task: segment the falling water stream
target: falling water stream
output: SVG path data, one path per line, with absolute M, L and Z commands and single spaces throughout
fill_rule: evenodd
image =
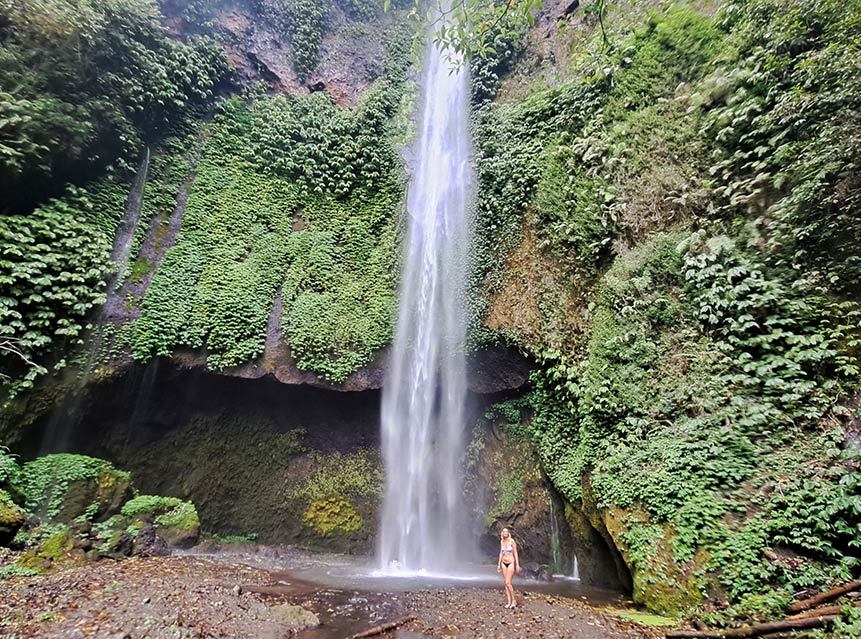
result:
M 408 232 L 402 276 L 397 331 L 383 393 L 381 422 L 384 458 L 387 476 L 380 537 L 379 559 L 381 571 L 405 574 L 419 572 L 442 574 L 453 571 L 460 559 L 458 551 L 466 549 L 461 474 L 466 391 L 464 291 L 470 231 L 468 211 L 473 184 L 470 137 L 468 128 L 469 84 L 465 68 L 450 59 L 437 45 L 431 45 L 426 60 L 416 166 L 411 178 L 408 197 Z
M 130 188 L 116 232 L 110 260 L 115 266 L 115 273 L 109 278 L 106 288 L 106 299 L 95 318 L 96 322 L 85 353 L 85 363 L 74 386 L 55 407 L 42 436 L 41 453 L 64 451 L 68 449 L 69 439 L 79 418 L 83 391 L 89 381 L 104 342 L 104 329 L 111 317 L 116 315 L 125 302 L 120 294 L 120 286 L 126 274 L 131 254 L 133 239 L 139 223 L 150 160 L 150 148 L 146 147 L 145 152 Z

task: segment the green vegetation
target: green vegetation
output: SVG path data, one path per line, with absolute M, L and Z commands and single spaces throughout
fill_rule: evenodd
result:
M 359 514 L 349 502 L 343 499 L 333 498 L 311 502 L 302 517 L 305 525 L 311 528 L 318 534 L 322 536 L 327 536 L 335 534 L 347 534 L 355 532 L 361 529 L 363 521 Z
M 320 49 L 323 39 L 330 31 L 331 22 L 338 23 L 338 18 L 332 19 L 333 12 L 342 13 L 348 22 L 355 23 L 366 22 L 380 15 L 384 8 L 384 0 L 255 0 L 256 11 L 265 22 L 274 26 L 275 30 L 289 43 L 292 56 L 293 67 L 302 82 L 306 81 L 316 70 L 320 60 Z M 386 4 L 398 9 L 412 4 L 409 0 L 397 0 L 393 3 L 386 0 Z
M 355 110 L 342 110 L 322 92 L 299 98 L 251 96 L 249 101 L 235 99 L 224 102 L 209 132 L 188 201 L 184 226 L 174 247 L 169 250 L 141 304 L 142 318 L 132 326 L 131 346 L 135 359 L 169 354 L 178 346 L 197 348 L 205 344 L 213 369 L 239 365 L 263 355 L 268 317 L 279 292 L 283 306 L 281 326 L 298 366 L 339 382 L 368 361 L 372 352 L 390 341 L 395 300 L 396 249 L 395 222 L 404 180 L 391 138 L 394 132 L 390 123 L 400 104 L 408 60 L 409 33 L 403 30 L 392 35 L 387 76 L 367 92 Z
M 79 560 L 82 553 L 76 552 L 74 532 L 66 525 L 54 530 L 50 536 L 37 546 L 29 550 L 16 561 L 15 565 L 21 568 L 28 569 L 39 572 L 58 565 L 69 564 Z
M 249 534 L 237 535 L 226 535 L 224 536 L 216 534 L 211 534 L 206 536 L 207 539 L 211 539 L 216 542 L 231 544 L 239 544 L 248 543 L 256 541 L 258 537 L 257 533 L 247 533 Z
M 144 514 L 147 515 L 157 512 L 161 513 L 170 511 L 181 505 L 183 501 L 177 498 L 151 495 L 138 495 L 124 504 L 121 510 L 121 514 L 126 517 L 131 518 Z
M 119 509 L 125 495 L 131 491 L 131 476 L 126 472 L 117 470 L 107 461 L 81 455 L 63 453 L 43 456 L 23 465 L 14 485 L 25 497 L 27 510 L 49 519 L 60 517 L 70 520 L 85 512 L 95 499 L 99 502 L 102 513 L 114 506 Z
M 671 626 L 678 624 L 678 619 L 674 618 L 665 617 L 635 610 L 609 608 L 605 608 L 601 610 L 606 614 L 630 621 L 633 621 L 644 625 L 656 627 Z
M 25 514 L 21 508 L 13 501 L 12 497 L 7 491 L 0 489 L 0 541 L 7 542 L 13 538 L 25 521 Z
M 40 574 L 40 571 L 36 569 L 26 567 L 13 563 L 0 567 L 0 580 L 18 577 L 28 577 Z
M 197 511 L 193 503 L 176 498 L 151 495 L 139 495 L 125 503 L 122 508 L 121 515 L 130 523 L 125 531 L 135 537 L 143 523 L 152 523 L 158 534 L 164 538 L 169 544 L 183 546 L 193 545 L 199 537 L 200 531 L 200 523 Z M 115 524 L 113 528 L 124 528 L 118 524 Z
M 519 101 L 487 104 L 478 110 L 479 195 L 471 335 L 474 342 L 511 341 L 540 360 L 527 397 L 530 433 L 553 484 L 612 538 L 634 573 L 635 597 L 656 611 L 678 612 L 716 591 L 748 611 L 775 586 L 780 597 L 858 574 L 859 454 L 846 430 L 856 418 L 861 329 L 857 293 L 857 197 L 857 154 L 848 150 L 859 134 L 857 66 L 840 61 L 858 51 L 858 11 L 838 4 L 753 0 L 726 3 L 716 14 L 699 14 L 694 3 L 667 3 L 630 37 L 619 31 L 594 32 L 584 51 L 604 50 L 600 58 L 580 59 L 580 79 Z M 498 314 L 498 304 L 511 303 L 514 282 L 527 317 Z M 500 407 L 498 415 L 524 410 L 514 405 Z
M 68 3 L 63 0 L 3 0 L 0 6 L 0 190 L 5 195 L 0 206 L 0 365 L 4 389 L 9 397 L 32 386 L 38 375 L 65 367 L 64 357 L 82 344 L 94 310 L 103 303 L 112 239 L 128 192 L 127 179 L 147 144 L 161 135 L 197 107 L 207 104 L 228 70 L 223 52 L 209 40 L 195 39 L 183 44 L 167 37 L 154 0 Z
M 0 31 L 3 41 L 0 68 L 0 112 L 4 116 L 0 143 L 0 188 L 7 195 L 1 208 L 25 212 L 47 195 L 59 195 L 65 182 L 81 183 L 115 160 L 131 161 L 140 151 L 144 140 L 166 128 L 193 105 L 207 102 L 227 69 L 223 53 L 212 42 L 201 39 L 185 44 L 167 38 L 154 0 L 70 3 L 62 0 L 4 0 L 0 5 Z
M 458 21 L 437 36 L 466 57 L 472 71 L 478 185 L 469 305 L 471 347 L 501 342 L 518 347 L 539 363 L 526 395 L 494 406 L 488 415 L 514 443 L 530 439 L 554 487 L 619 549 L 632 571 L 636 598 L 654 610 L 676 614 L 710 597 L 728 603 L 711 623 L 777 614 L 794 593 L 860 575 L 861 452 L 857 445 L 861 342 L 861 221 L 861 66 L 861 7 L 832 0 L 649 1 L 625 14 L 604 0 L 585 3 L 580 38 L 559 77 L 574 78 L 521 99 L 494 100 L 505 73 L 516 75 L 535 3 L 469 0 L 452 10 Z M 166 39 L 151 1 L 75 5 L 58 21 L 59 0 L 0 1 L 0 186 L 14 194 L 0 223 L 0 352 L 10 393 L 31 386 L 38 373 L 67 365 L 62 355 L 83 341 L 94 309 L 103 302 L 111 239 L 142 144 L 161 140 L 153 159 L 135 251 L 148 223 L 164 224 L 184 183 L 189 193 L 183 228 L 159 266 L 141 255 L 128 266 L 132 282 L 154 277 L 143 298 L 126 301 L 139 316 L 117 340 L 140 362 L 185 348 L 206 350 L 209 367 L 275 366 L 263 356 L 276 323 L 298 367 L 339 383 L 391 341 L 404 176 L 395 141 L 408 140 L 410 29 L 392 28 L 384 73 L 349 110 L 323 93 L 286 97 L 254 88 L 219 102 L 211 122 L 178 126 L 193 108 L 207 103 L 225 65 L 210 42 L 179 43 Z M 319 455 L 264 497 L 274 510 L 301 504 L 296 527 L 344 539 L 370 527 L 364 503 L 380 491 L 378 460 L 365 451 L 352 455 Z M 332 10 L 368 21 L 389 3 L 264 0 L 257 7 L 288 40 L 301 79 L 313 75 Z M 102 480 L 105 462 L 59 455 L 18 466 L 0 452 L 0 485 L 23 492 L 27 509 L 59 517 L 73 482 Z M 256 424 L 215 436 L 205 420 L 194 425 L 187 455 L 220 455 L 243 439 L 256 445 L 242 455 L 301 455 L 300 432 L 276 437 Z M 186 530 L 197 527 L 193 505 L 146 495 L 126 504 L 123 514 Z M 508 512 L 540 469 L 499 465 L 490 517 Z M 253 510 L 240 490 L 252 463 L 219 478 L 243 515 Z M 107 502 L 89 492 L 76 501 L 74 516 L 97 520 Z M 858 634 L 857 610 L 842 614 L 836 635 Z M 490 447 L 474 440 L 467 452 L 471 462 Z M 199 3 L 185 2 L 185 16 L 196 19 Z
M 329 8 L 329 3 L 324 0 L 260 0 L 260 9 L 262 14 L 275 25 L 278 31 L 287 38 L 291 45 L 293 57 L 293 66 L 302 81 L 314 72 L 319 60 L 319 48 L 326 30 Z
M 378 452 L 371 450 L 360 450 L 347 454 L 335 452 L 326 454 L 314 453 L 312 462 L 314 469 L 310 477 L 295 488 L 290 497 L 310 502 L 338 497 L 347 498 L 378 498 L 382 496 L 383 475 Z
M 108 275 L 113 231 L 121 214 L 125 191 L 122 185 L 107 180 L 84 189 L 70 188 L 67 198 L 50 201 L 28 215 L 0 216 L 0 342 L 0 359 L 7 374 L 2 376 L 11 396 L 32 386 L 36 378 L 50 366 L 56 370 L 63 368 L 66 362 L 54 354 L 63 350 L 71 351 L 83 342 L 91 312 L 105 301 L 105 282 Z

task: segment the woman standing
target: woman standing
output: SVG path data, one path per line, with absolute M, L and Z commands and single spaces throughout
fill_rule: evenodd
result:
M 500 537 L 500 549 L 497 572 L 502 572 L 504 578 L 506 595 L 508 602 L 505 608 L 514 608 L 517 606 L 513 587 L 511 581 L 514 574 L 520 571 L 518 552 L 516 543 L 511 536 L 508 528 L 503 528 Z

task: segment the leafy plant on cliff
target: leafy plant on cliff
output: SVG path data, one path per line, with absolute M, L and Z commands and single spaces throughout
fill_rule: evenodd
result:
M 310 477 L 295 488 L 290 497 L 310 503 L 335 498 L 379 498 L 382 493 L 383 475 L 380 461 L 377 453 L 370 450 L 361 450 L 348 454 L 342 454 L 337 452 L 326 454 L 315 454 L 314 469 Z
M 134 324 L 131 340 L 133 355 L 139 359 L 169 354 L 177 347 L 207 347 L 211 367 L 237 366 L 263 355 L 267 336 L 278 338 L 269 322 L 276 297 L 280 297 L 282 313 L 275 316 L 299 366 L 339 382 L 367 362 L 372 352 L 389 342 L 393 315 L 396 254 L 395 222 L 402 190 L 402 173 L 392 143 L 392 119 L 400 105 L 408 59 L 408 33 L 402 31 L 392 34 L 387 77 L 376 84 L 353 111 L 340 108 L 324 93 L 295 98 L 250 95 L 248 101 L 233 99 L 224 103 L 210 130 L 190 193 L 183 229 L 155 275 L 141 305 L 142 317 Z
M 128 472 L 117 470 L 109 461 L 76 454 L 61 453 L 43 456 L 23 465 L 16 479 L 14 487 L 22 492 L 26 500 L 26 509 L 32 513 L 37 513 L 50 519 L 59 513 L 69 488 L 75 482 L 85 480 L 104 482 L 106 486 L 117 480 L 130 483 L 132 478 Z
M 110 270 L 111 234 L 122 210 L 125 193 L 122 184 L 107 180 L 86 189 L 70 189 L 67 198 L 52 201 L 26 216 L 0 216 L 0 354 L 7 393 L 12 396 L 33 385 L 35 379 L 50 368 L 62 368 L 66 362 L 54 354 L 60 349 L 73 349 L 82 343 L 93 310 L 105 301 L 105 282 Z
M 328 0 L 260 0 L 261 12 L 290 41 L 293 57 L 293 66 L 302 81 L 313 73 L 318 63 L 319 57 L 318 51 L 326 28 L 329 6 Z
M 688 601 L 704 576 L 717 581 L 735 602 L 760 596 L 766 584 L 781 585 L 784 594 L 857 572 L 857 550 L 850 542 L 858 527 L 853 453 L 841 451 L 850 419 L 839 398 L 857 388 L 860 324 L 855 301 L 856 223 L 847 216 L 856 206 L 856 136 L 857 66 L 842 60 L 858 48 L 858 12 L 836 3 L 752 1 L 727 2 L 717 13 L 696 10 L 700 3 L 662 3 L 629 38 L 608 30 L 600 65 L 577 61 L 583 76 L 555 90 L 479 109 L 476 136 L 480 160 L 474 307 L 479 318 L 511 281 L 552 274 L 529 272 L 521 248 L 532 235 L 540 239 L 540 258 L 566 264 L 583 290 L 581 315 L 574 315 L 541 280 L 523 283 L 551 313 L 540 316 L 544 330 L 503 332 L 540 361 L 528 398 L 535 415 L 529 426 L 547 473 L 562 493 L 593 513 L 603 513 L 639 584 L 657 583 L 684 565 L 690 581 L 673 594 L 651 586 L 651 606 Z M 568 332 L 566 341 L 546 338 L 561 327 Z M 480 340 L 499 337 L 477 329 Z
M 208 102 L 215 86 L 224 78 L 228 68 L 222 51 L 203 38 L 184 44 L 166 37 L 158 8 L 153 0 L 95 3 L 70 3 L 59 0 L 4 0 L 0 5 L 0 33 L 2 37 L 0 72 L 0 188 L 9 195 L 1 208 L 24 213 L 50 196 L 61 193 L 67 181 L 81 184 L 114 160 L 129 161 L 141 150 L 141 140 L 165 129 L 191 106 Z

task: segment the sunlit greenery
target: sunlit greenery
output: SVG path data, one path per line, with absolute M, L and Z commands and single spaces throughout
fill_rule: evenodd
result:
M 142 317 L 132 327 L 131 347 L 136 359 L 169 354 L 177 347 L 207 347 L 211 367 L 236 366 L 263 355 L 268 320 L 276 294 L 282 301 L 281 329 L 299 366 L 341 382 L 391 339 L 397 255 L 395 229 L 404 177 L 391 137 L 395 135 L 392 120 L 400 106 L 409 48 L 409 32 L 393 33 L 386 78 L 379 81 L 353 110 L 338 108 L 327 94 L 315 93 L 299 99 L 256 95 L 224 102 L 210 130 L 191 190 L 182 232 L 156 272 L 153 283 L 141 303 Z

